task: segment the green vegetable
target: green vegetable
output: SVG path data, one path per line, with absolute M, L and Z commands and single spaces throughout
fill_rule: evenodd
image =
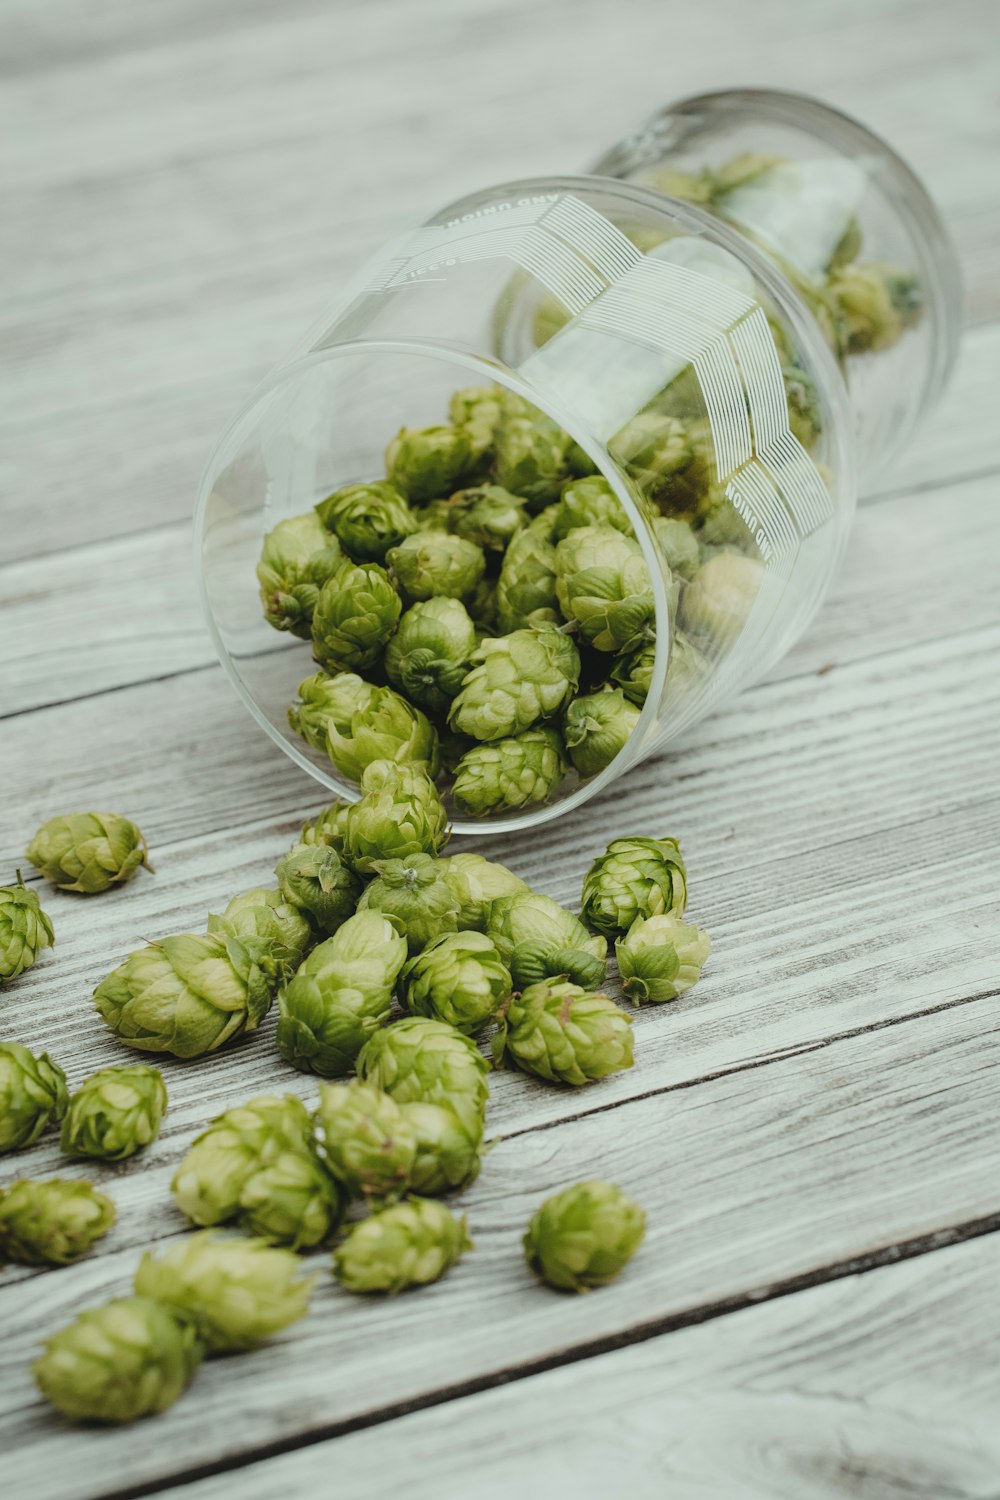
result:
M 452 1192 L 466 1186 L 476 1178 L 480 1168 L 483 1122 L 463 1118 L 447 1105 L 415 1101 L 403 1104 L 400 1108 L 407 1125 L 416 1135 L 416 1157 L 410 1172 L 409 1187 L 416 1193 L 432 1196 Z
M 444 1023 L 421 1017 L 406 1017 L 375 1033 L 357 1059 L 358 1076 L 388 1093 L 400 1104 L 420 1103 L 439 1104 L 451 1109 L 470 1136 L 480 1137 L 489 1093 L 486 1078 L 490 1067 L 472 1040 Z
M 538 509 L 559 498 L 562 483 L 569 475 L 567 456 L 571 441 L 569 435 L 550 418 L 517 395 L 505 391 L 501 398 L 501 415 L 495 434 L 496 482 L 507 490 L 526 499 L 532 509 Z
M 0 888 L 0 983 L 16 978 L 34 964 L 41 950 L 55 942 L 53 925 L 41 906 L 39 898 L 35 891 L 25 887 L 20 871 L 17 871 L 17 886 Z
M 523 1070 L 548 1081 L 578 1086 L 633 1066 L 633 1042 L 630 1018 L 604 993 L 590 993 L 567 980 L 548 980 L 528 986 L 520 995 L 515 995 L 502 1015 L 493 1042 L 494 1058 L 498 1065 L 505 1059 Z
M 306 1314 L 316 1277 L 301 1275 L 301 1262 L 293 1252 L 254 1238 L 226 1239 L 208 1229 L 189 1236 L 157 1259 L 148 1251 L 141 1260 L 134 1279 L 135 1293 L 164 1307 L 180 1321 L 193 1323 L 200 1341 L 209 1352 L 232 1352 L 255 1348 Z
M 473 459 L 473 444 L 465 427 L 438 425 L 420 429 L 403 427 L 388 446 L 385 456 L 386 472 L 391 482 L 415 505 L 451 494 L 469 472 Z
M 313 613 L 321 588 L 333 575 L 343 559 L 338 540 L 328 532 L 313 511 L 281 521 L 265 536 L 257 573 L 265 619 L 276 629 L 290 632 L 303 639 L 310 639 Z
M 648 569 L 638 542 L 609 526 L 589 526 L 572 531 L 556 546 L 556 593 L 565 620 L 578 624 L 583 637 L 599 650 L 610 652 L 627 651 L 652 637 L 655 605 Z
M 400 981 L 400 1000 L 407 1011 L 444 1022 L 467 1034 L 474 1035 L 483 1028 L 511 992 L 511 975 L 502 962 L 493 943 L 485 934 L 474 930 L 443 934 L 434 939 L 404 966 Z
M 128 819 L 114 813 L 75 813 L 52 818 L 37 831 L 27 849 L 27 858 L 48 880 L 61 889 L 84 894 L 96 894 L 132 878 L 142 864 L 150 869 L 146 843 L 138 827 Z
M 178 1167 L 171 1185 L 179 1209 L 196 1225 L 210 1227 L 230 1221 L 271 1243 L 283 1243 L 300 1250 L 325 1242 L 342 1219 L 344 1204 L 341 1192 L 313 1151 L 311 1118 L 298 1097 L 262 1095 L 219 1115 L 196 1139 Z
M 271 993 L 294 973 L 313 943 L 313 931 L 307 916 L 298 906 L 286 900 L 281 890 L 254 888 L 232 898 L 221 915 L 210 915 L 207 924 L 208 933 L 235 941 L 264 977 Z
M 357 562 L 382 562 L 389 550 L 415 531 L 416 520 L 403 496 L 393 484 L 385 482 L 350 485 L 335 492 L 316 506 L 316 511 L 323 525 L 335 534 L 348 555 Z
M 339 772 L 358 782 L 365 767 L 378 759 L 426 765 L 432 777 L 439 771 L 440 753 L 436 732 L 426 716 L 389 687 L 372 687 L 353 674 L 342 674 L 325 682 L 333 687 L 315 686 L 316 678 L 307 679 L 299 688 L 301 703 L 289 710 L 290 723 L 317 748 L 322 748 Z M 323 744 L 315 744 L 319 718 L 322 722 Z M 325 700 L 320 708 L 308 701 L 318 694 Z M 337 696 L 341 700 L 335 708 L 330 705 Z
M 47 1180 L 20 1179 L 0 1191 L 0 1264 L 11 1262 L 30 1266 L 67 1265 L 87 1253 L 98 1240 L 108 1233 L 117 1218 L 114 1202 L 88 1182 L 56 1178 Z
M 167 1090 L 161 1073 L 154 1067 L 136 1064 L 103 1069 L 91 1075 L 72 1096 L 62 1125 L 61 1148 L 67 1156 L 115 1160 L 125 1160 L 157 1139 L 167 1107 Z
M 556 548 L 532 525 L 514 537 L 505 553 L 496 587 L 497 615 L 501 630 L 508 632 L 546 623 L 559 624 L 561 620 L 556 593 Z
M 282 1057 L 298 1070 L 330 1077 L 349 1072 L 364 1044 L 388 1019 L 394 983 L 406 958 L 406 941 L 387 918 L 376 911 L 358 910 L 331 937 L 315 948 L 280 995 L 276 1044 Z
M 376 563 L 351 563 L 346 559 L 323 587 L 316 604 L 312 624 L 313 653 L 322 667 L 335 672 L 369 669 L 379 658 L 385 643 L 394 630 L 401 611 L 401 601 L 384 568 Z
M 609 442 L 609 452 L 623 466 L 647 499 L 655 504 L 668 502 L 674 489 L 677 476 L 689 466 L 693 457 L 689 429 L 680 419 L 654 411 L 644 411 L 632 418 Z
M 401 1108 L 384 1090 L 354 1079 L 348 1084 L 322 1084 L 320 1090 L 320 1101 L 316 1114 L 316 1138 L 318 1151 L 332 1174 L 351 1196 L 382 1198 L 397 1195 L 410 1187 L 417 1154 L 417 1133 Z
M 459 536 L 436 530 L 425 530 L 412 535 L 390 552 L 387 559 L 393 578 L 404 595 L 410 602 L 424 602 L 436 597 L 470 599 L 482 579 L 485 569 L 485 559 L 482 548 Z
M 134 952 L 95 989 L 94 1000 L 101 1017 L 126 1045 L 143 1051 L 168 1052 L 183 1058 L 198 1057 L 215 1050 L 242 1033 L 255 1030 L 270 1008 L 271 996 L 268 980 L 239 939 L 219 935 L 184 934 L 163 939 Z
M 609 938 L 626 933 L 636 919 L 667 913 L 683 916 L 687 898 L 686 869 L 677 840 L 668 838 L 658 839 L 635 836 L 614 840 L 594 862 L 584 880 L 582 896 L 583 921 Z
M 707 642 L 723 648 L 731 644 L 742 630 L 750 614 L 762 581 L 763 569 L 759 561 L 735 552 L 716 553 L 703 563 L 683 593 L 679 614 L 679 622 L 683 629 L 703 643 Z
M 582 1292 L 604 1285 L 616 1277 L 640 1247 L 645 1233 L 645 1212 L 616 1185 L 597 1179 L 577 1183 L 546 1200 L 531 1218 L 523 1243 L 527 1264 L 541 1280 L 560 1290 Z
M 580 663 L 578 651 L 570 637 L 552 625 L 542 625 L 503 636 L 484 639 L 472 657 L 473 665 L 449 711 L 449 727 L 483 741 L 502 739 L 522 733 L 542 719 L 556 716 L 568 702 L 578 686 Z
M 626 697 L 633 703 L 641 707 L 645 702 L 652 683 L 656 646 L 652 640 L 616 658 L 610 674 L 612 681 L 618 684 Z M 672 650 L 678 638 L 675 634 Z
M 503 553 L 512 539 L 526 525 L 525 500 L 496 484 L 485 484 L 456 492 L 451 498 L 451 528 L 454 533 L 483 548 L 485 552 Z
M 448 597 L 437 597 L 415 604 L 402 616 L 398 631 L 386 647 L 384 666 L 390 682 L 419 706 L 432 713 L 445 713 L 460 688 L 476 644 L 476 630 L 461 600 Z
M 494 900 L 488 915 L 486 931 L 509 970 L 516 988 L 521 989 L 540 980 L 565 975 L 577 983 L 589 987 L 603 982 L 606 971 L 606 943 L 603 937 L 590 934 L 577 917 L 543 894 L 528 892 Z
M 26 1046 L 13 1042 L 0 1042 L 0 1155 L 31 1145 L 46 1129 L 62 1120 L 67 1108 L 68 1096 L 64 1071 L 45 1053 L 35 1056 Z
M 350 727 L 357 717 L 364 714 L 377 700 L 378 689 L 354 673 L 341 673 L 331 676 L 321 670 L 303 680 L 298 687 L 298 701 L 289 707 L 288 716 L 290 726 L 316 750 L 327 753 L 328 734 L 332 730 L 337 738 L 350 733 Z
M 365 875 L 371 875 L 383 859 L 407 859 L 416 854 L 435 854 L 449 838 L 447 815 L 434 783 L 421 766 L 399 765 L 391 761 L 376 761 L 366 767 L 362 775 L 362 797 L 351 809 L 345 823 L 345 857 L 355 870 Z
M 496 899 L 530 891 L 527 883 L 502 864 L 486 860 L 483 856 L 468 851 L 440 860 L 441 872 L 458 900 L 459 906 L 458 919 L 459 931 L 475 930 L 485 931 L 490 905 Z
M 500 389 L 496 387 L 475 388 L 471 387 L 454 392 L 449 405 L 449 415 L 452 422 L 463 429 L 470 442 L 470 474 L 476 475 L 488 468 L 491 460 L 496 427 L 499 420 L 501 408 Z
M 379 1292 L 393 1294 L 415 1285 L 424 1285 L 435 1281 L 457 1262 L 466 1250 L 473 1248 L 464 1218 L 459 1219 L 441 1204 L 433 1200 L 412 1197 L 365 1219 L 353 1227 L 333 1255 L 334 1276 L 347 1290 L 363 1293 Z
M 574 480 L 564 487 L 553 524 L 553 539 L 559 541 L 575 529 L 595 526 L 610 527 L 629 535 L 633 534 L 632 524 L 608 481 L 597 475 Z
M 362 884 L 333 847 L 321 844 L 300 844 L 293 847 L 274 867 L 280 891 L 286 902 L 303 913 L 316 932 L 330 936 L 354 913 Z M 303 950 L 298 962 L 306 955 Z
M 673 914 L 663 913 L 645 918 L 637 918 L 624 937 L 616 939 L 615 950 L 624 992 L 637 1003 L 670 1001 L 696 984 L 710 952 L 711 942 L 708 934 L 696 926 L 687 924 Z
M 567 767 L 562 738 L 555 729 L 539 726 L 516 736 L 478 745 L 463 755 L 456 766 L 451 795 L 459 812 L 478 817 L 507 808 L 518 808 L 546 800 L 561 782 Z
M 571 761 L 582 778 L 592 777 L 605 769 L 624 747 L 640 719 L 640 710 L 625 697 L 621 690 L 606 689 L 595 693 L 575 698 L 567 709 L 563 725 L 564 739 Z
M 298 843 L 305 845 L 325 845 L 333 848 L 339 853 L 343 853 L 343 838 L 346 825 L 346 816 L 351 804 L 337 800 L 320 812 L 315 818 L 304 823 L 299 835 Z
M 376 876 L 365 889 L 359 903 L 359 912 L 370 910 L 387 916 L 405 936 L 411 954 L 419 952 L 435 937 L 443 933 L 457 931 L 458 903 L 441 870 L 439 861 L 431 855 L 418 853 L 403 859 L 389 859 L 376 862 Z
M 42 1394 L 59 1411 L 73 1420 L 122 1423 L 167 1410 L 185 1390 L 202 1360 L 203 1350 L 193 1324 L 179 1320 L 157 1302 L 143 1296 L 119 1299 L 79 1314 L 75 1320 L 46 1339 L 43 1353 L 33 1366 L 33 1375 Z

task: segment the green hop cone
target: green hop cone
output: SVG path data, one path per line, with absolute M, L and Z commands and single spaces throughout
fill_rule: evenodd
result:
M 369 669 L 378 661 L 386 642 L 394 630 L 401 611 L 401 601 L 384 568 L 376 563 L 352 563 L 345 560 L 321 590 L 313 615 L 312 636 L 314 656 L 321 666 L 333 672 Z
M 0 1042 L 0 1155 L 31 1145 L 46 1129 L 62 1120 L 66 1112 L 68 1097 L 65 1073 L 46 1053 L 35 1056 L 28 1048 L 13 1042 Z
M 366 766 L 377 759 L 426 764 L 433 776 L 439 770 L 440 752 L 436 732 L 425 715 L 390 688 L 371 686 L 354 673 L 343 673 L 331 678 L 319 672 L 299 685 L 299 701 L 289 709 L 289 722 L 312 746 L 325 752 L 335 767 L 344 775 L 358 782 Z
M 711 669 L 709 658 L 682 631 L 677 630 L 673 633 L 666 684 L 667 690 L 665 701 L 669 710 L 681 704 L 698 689 Z
M 502 962 L 493 943 L 485 934 L 475 931 L 463 931 L 443 935 L 435 939 L 405 965 L 400 977 L 400 1001 L 409 1013 L 442 1021 L 469 1035 L 479 1033 L 512 991 L 511 975 Z
M 398 630 L 386 647 L 384 665 L 388 680 L 417 705 L 431 713 L 445 713 L 460 688 L 476 645 L 476 630 L 461 600 L 449 597 L 437 597 L 415 604 L 403 614 Z
M 423 1195 L 434 1196 L 456 1191 L 470 1184 L 480 1171 L 483 1127 L 482 1121 L 469 1123 L 447 1105 L 431 1103 L 412 1102 L 400 1106 L 404 1119 L 416 1135 L 416 1156 L 410 1172 L 409 1186 L 412 1191 Z
M 667 913 L 682 917 L 687 901 L 686 867 L 677 841 L 671 838 L 657 839 L 637 836 L 614 840 L 594 862 L 584 879 L 581 914 L 584 922 L 609 938 L 625 934 L 636 919 Z
M 606 971 L 606 943 L 604 938 L 589 933 L 579 919 L 542 893 L 530 892 L 497 899 L 490 908 L 486 931 L 511 974 L 515 987 L 520 989 L 544 979 L 567 975 L 574 983 L 589 987 L 603 982 Z
M 483 640 L 471 659 L 473 663 L 449 712 L 449 727 L 483 742 L 506 738 L 532 728 L 539 720 L 559 714 L 579 685 L 580 656 L 572 640 L 555 626 L 545 625 Z
M 469 599 L 483 579 L 485 568 L 485 557 L 481 547 L 459 536 L 437 530 L 424 530 L 414 534 L 389 553 L 387 559 L 393 578 L 409 602 L 424 602 L 437 597 Z
M 384 1198 L 400 1194 L 412 1185 L 412 1176 L 417 1154 L 417 1132 L 400 1107 L 385 1091 L 359 1080 L 345 1084 L 321 1084 L 319 1105 L 316 1114 L 316 1148 L 332 1174 L 352 1197 Z
M 358 562 L 382 562 L 389 550 L 415 531 L 416 521 L 404 497 L 392 483 L 376 482 L 350 485 L 335 492 L 319 503 L 315 509 L 322 524 L 334 534 L 349 557 Z
M 440 868 L 440 862 L 431 855 L 418 853 L 403 859 L 388 859 L 376 863 L 377 875 L 365 889 L 359 903 L 359 912 L 369 910 L 381 913 L 392 921 L 405 938 L 411 954 L 418 952 L 439 934 L 457 931 L 458 903 Z
M 486 553 L 503 553 L 513 538 L 526 525 L 525 500 L 496 484 L 485 484 L 456 492 L 451 498 L 451 529 L 457 535 L 483 548 Z
M 434 531 L 444 533 L 449 533 L 451 524 L 451 508 L 449 500 L 441 498 L 430 502 L 413 513 L 416 521 L 416 530 L 420 532 Z
M 94 990 L 94 1002 L 103 1019 L 126 1045 L 142 1051 L 171 1053 L 180 1058 L 194 1058 L 216 1050 L 242 1033 L 255 1030 L 271 1006 L 271 993 L 266 977 L 239 940 L 217 934 L 183 934 L 163 939 L 133 953 Z
M 265 619 L 276 629 L 290 632 L 303 639 L 310 639 L 313 613 L 321 589 L 343 561 L 339 543 L 322 524 L 314 511 L 281 521 L 265 536 L 257 569 L 257 576 Z
M 350 1072 L 363 1045 L 388 1020 L 394 983 L 406 958 L 406 942 L 389 919 L 376 911 L 358 911 L 330 938 L 315 948 L 279 996 L 279 1020 L 275 1039 L 280 1054 L 293 1068 L 330 1078 Z
M 88 1182 L 63 1179 L 38 1180 L 20 1179 L 5 1189 L 0 1189 L 0 1264 L 11 1262 L 30 1266 L 67 1265 L 88 1252 L 96 1241 L 108 1233 L 117 1218 L 114 1202 Z
M 447 815 L 434 783 L 421 766 L 399 765 L 391 761 L 376 761 L 364 769 L 361 782 L 363 796 L 351 808 L 345 824 L 345 858 L 354 869 L 365 875 L 371 875 L 381 861 L 387 859 L 406 859 L 416 854 L 435 854 L 447 841 L 449 834 Z
M 501 398 L 501 416 L 495 434 L 496 482 L 508 491 L 525 499 L 533 511 L 558 499 L 563 482 L 569 477 L 568 455 L 571 439 L 553 420 L 518 396 L 506 391 Z
M 526 882 L 500 863 L 488 861 L 481 855 L 463 852 L 440 861 L 442 872 L 459 903 L 458 923 L 460 932 L 472 930 L 485 932 L 491 903 L 501 897 L 525 893 L 530 889 Z
M 696 984 L 710 952 L 711 942 L 709 935 L 694 925 L 687 924 L 673 914 L 662 913 L 646 918 L 637 918 L 624 937 L 616 939 L 615 952 L 625 994 L 637 1004 L 673 1000 Z
M 73 1095 L 62 1125 L 61 1149 L 68 1156 L 118 1161 L 132 1156 L 157 1138 L 167 1107 L 167 1090 L 161 1073 L 154 1067 L 135 1064 L 100 1070 L 89 1077 Z
M 258 1096 L 221 1114 L 198 1136 L 176 1170 L 171 1186 L 178 1207 L 196 1226 L 211 1227 L 230 1221 L 271 1243 L 287 1244 L 294 1249 L 305 1249 L 327 1241 L 343 1217 L 343 1195 L 313 1150 L 311 1117 L 298 1097 Z
M 201 1363 L 204 1351 L 193 1324 L 178 1319 L 158 1302 L 145 1297 L 128 1297 L 86 1311 L 46 1340 L 43 1352 L 31 1369 L 42 1395 L 64 1415 L 73 1420 L 122 1424 L 167 1410 L 184 1391 Z
M 347 812 L 352 804 L 337 800 L 320 812 L 314 819 L 306 821 L 302 826 L 298 840 L 299 845 L 318 845 L 331 847 L 339 853 L 343 853 L 343 841 Z
M 464 430 L 470 442 L 470 474 L 475 475 L 488 468 L 492 460 L 495 435 L 501 412 L 500 389 L 496 387 L 470 387 L 454 392 L 449 405 L 449 416 L 452 423 Z
M 389 479 L 412 503 L 417 505 L 451 494 L 469 473 L 473 458 L 471 438 L 464 426 L 438 425 L 420 429 L 403 427 L 388 445 L 385 456 L 385 467 Z
M 918 279 L 885 262 L 873 261 L 840 266 L 830 277 L 828 289 L 835 305 L 839 323 L 843 330 L 843 346 L 846 353 L 855 354 L 886 349 L 898 341 L 906 327 L 911 325 L 921 310 L 922 296 Z
M 207 924 L 208 932 L 224 939 L 234 939 L 264 977 L 271 992 L 293 974 L 313 944 L 313 930 L 308 918 L 298 906 L 287 901 L 280 890 L 253 888 L 232 898 L 221 915 L 210 915 Z
M 147 845 L 138 827 L 128 819 L 114 813 L 76 813 L 52 818 L 38 830 L 27 849 L 27 858 L 50 881 L 60 889 L 83 894 L 96 894 L 132 878 L 142 864 L 149 868 Z
M 653 521 L 654 533 L 661 552 L 672 573 L 690 581 L 697 570 L 700 559 L 700 550 L 697 536 L 688 522 L 674 517 L 658 516 Z
M 640 1247 L 645 1233 L 645 1212 L 615 1184 L 595 1179 L 578 1183 L 547 1199 L 531 1218 L 523 1241 L 526 1260 L 534 1273 L 547 1284 L 561 1290 L 584 1292 L 608 1283 L 619 1274 Z
M 553 525 L 553 540 L 560 541 L 573 530 L 593 526 L 610 527 L 630 536 L 633 532 L 632 524 L 608 481 L 597 475 L 574 480 L 563 488 Z
M 375 1033 L 357 1059 L 358 1076 L 389 1094 L 400 1104 L 423 1103 L 442 1105 L 452 1110 L 468 1134 L 478 1140 L 482 1134 L 484 1115 L 489 1096 L 487 1080 L 489 1065 L 472 1040 L 446 1024 L 421 1017 L 406 1017 Z
M 570 533 L 556 548 L 557 581 L 556 592 L 565 621 L 578 624 L 583 637 L 598 650 L 617 653 L 635 647 L 651 636 L 654 627 L 655 603 L 648 570 L 638 542 L 609 526 L 584 527 Z
M 762 566 L 757 560 L 735 552 L 721 552 L 707 559 L 684 590 L 679 611 L 679 624 L 701 644 L 723 649 L 729 646 L 741 632 L 752 610 L 763 576 Z
M 354 913 L 361 890 L 361 883 L 333 847 L 323 844 L 297 844 L 276 864 L 275 873 L 281 894 L 286 902 L 304 915 L 318 934 L 331 935 Z M 296 963 L 285 979 L 298 967 Z M 298 962 L 306 955 L 303 950 Z
M 333 1274 L 347 1290 L 362 1293 L 397 1293 L 411 1286 L 428 1284 L 438 1279 L 457 1262 L 466 1250 L 473 1248 L 464 1218 L 459 1219 L 443 1205 L 433 1200 L 412 1197 L 363 1220 L 353 1227 L 333 1254 Z
M 653 411 L 646 411 L 634 416 L 609 442 L 610 453 L 626 470 L 647 500 L 655 504 L 668 501 L 675 488 L 677 478 L 691 463 L 693 456 L 689 429 L 682 420 Z
M 508 808 L 518 808 L 547 800 L 566 775 L 567 765 L 562 737 L 555 729 L 538 726 L 519 735 L 477 745 L 462 756 L 455 768 L 452 796 L 457 810 L 470 816 L 479 817 Z
M 496 587 L 497 615 L 501 630 L 507 633 L 540 624 L 559 624 L 561 620 L 556 593 L 556 557 L 554 545 L 534 527 L 530 526 L 514 537 L 504 556 Z
M 32 966 L 43 948 L 54 945 L 55 939 L 53 925 L 41 906 L 39 898 L 35 891 L 25 887 L 20 871 L 17 871 L 17 886 L 0 888 L 0 983 L 14 979 Z
M 589 992 L 567 980 L 550 980 L 532 984 L 509 1002 L 493 1040 L 494 1058 L 498 1065 L 504 1060 L 546 1081 L 579 1086 L 633 1066 L 633 1041 L 630 1017 L 606 994 Z
M 634 704 L 641 707 L 645 702 L 652 684 L 655 661 L 655 642 L 649 642 L 616 658 L 610 674 L 611 680 L 619 686 L 626 697 Z
M 302 1275 L 300 1259 L 292 1252 L 253 1238 L 227 1239 L 208 1229 L 187 1237 L 157 1259 L 148 1251 L 140 1261 L 134 1280 L 135 1294 L 158 1303 L 181 1321 L 193 1323 L 200 1341 L 209 1352 L 226 1353 L 253 1349 L 305 1315 L 316 1278 Z
M 563 724 L 564 741 L 572 763 L 582 779 L 595 776 L 606 768 L 625 746 L 640 717 L 640 710 L 626 698 L 620 689 L 606 689 L 573 700 L 568 707 Z

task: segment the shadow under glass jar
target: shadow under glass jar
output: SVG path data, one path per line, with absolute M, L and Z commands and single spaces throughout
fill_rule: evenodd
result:
M 263 618 L 254 572 L 265 533 L 345 485 L 383 477 L 385 448 L 399 428 L 442 423 L 456 388 L 495 385 L 506 409 L 533 414 L 564 440 L 565 476 L 601 474 L 622 508 L 646 566 L 652 614 L 643 649 L 641 715 L 624 747 L 601 773 L 583 782 L 572 771 L 546 801 L 453 822 L 458 833 L 540 824 L 595 794 L 627 768 L 663 747 L 732 692 L 765 673 L 801 633 L 823 597 L 847 539 L 856 493 L 854 419 L 839 357 L 796 275 L 712 204 L 686 202 L 635 182 L 589 177 L 522 181 L 484 190 L 446 208 L 375 258 L 256 392 L 220 439 L 201 484 L 196 531 L 198 565 L 208 618 L 224 666 L 254 716 L 280 746 L 333 794 L 352 799 L 358 788 L 289 727 L 287 711 L 299 682 L 315 670 L 309 642 L 276 633 Z M 611 164 L 631 178 L 660 170 L 644 147 L 622 145 Z M 608 655 L 607 678 L 622 681 L 622 660 Z

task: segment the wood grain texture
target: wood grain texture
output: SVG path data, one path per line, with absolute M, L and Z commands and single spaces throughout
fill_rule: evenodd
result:
M 912 1500 L 916 1496 L 996 1500 L 1000 1437 L 995 1419 L 1000 1386 L 996 1353 L 1000 1324 L 995 1288 L 1000 1262 L 998 1239 L 996 1235 L 813 1288 L 577 1364 L 398 1419 L 388 1434 L 382 1425 L 239 1471 L 168 1491 L 171 1500 L 226 1500 L 238 1490 L 241 1500 L 297 1499 L 321 1493 L 329 1474 L 352 1500 L 383 1500 L 387 1440 L 406 1455 L 407 1493 L 414 1500 L 505 1500 L 512 1492 L 531 1500 L 572 1494 L 578 1500 L 628 1495 L 630 1500 L 842 1500 Z

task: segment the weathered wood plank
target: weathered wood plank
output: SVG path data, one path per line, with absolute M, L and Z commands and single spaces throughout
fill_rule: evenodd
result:
M 321 1493 L 329 1475 L 351 1500 L 383 1500 L 387 1441 L 406 1456 L 407 1494 L 414 1500 L 504 1500 L 514 1492 L 528 1500 L 571 1494 L 578 1500 L 627 1495 L 633 1500 L 697 1500 L 724 1495 L 727 1500 L 862 1500 L 911 1500 L 914 1495 L 994 1500 L 1000 1463 L 997 1276 L 1000 1269 L 1000 1240 L 994 1235 L 819 1286 L 624 1349 L 412 1415 L 287 1455 L 164 1493 L 188 1500 L 228 1500 L 237 1486 L 242 1500 L 296 1499 Z
M 671 1094 L 651 1096 L 552 1130 L 533 1130 L 497 1146 L 479 1183 L 464 1196 L 477 1249 L 447 1280 L 421 1294 L 385 1304 L 339 1294 L 324 1277 L 311 1318 L 265 1351 L 206 1367 L 195 1394 L 158 1420 L 155 1444 L 141 1425 L 113 1435 L 69 1429 L 44 1410 L 33 1395 L 23 1366 L 41 1333 L 79 1306 L 124 1289 L 138 1252 L 106 1253 L 65 1270 L 34 1277 L 29 1297 L 15 1284 L 0 1299 L 6 1337 L 0 1373 L 0 1434 L 8 1453 L 5 1479 L 44 1500 L 81 1500 L 298 1440 L 473 1381 L 497 1382 L 524 1365 L 566 1359 L 636 1332 L 647 1334 L 710 1304 L 768 1296 L 783 1283 L 1000 1210 L 996 1185 L 1000 1148 L 994 1080 L 1000 1061 L 1000 999 L 966 1004 Z M 650 1215 L 648 1242 L 623 1279 L 597 1296 L 570 1300 L 533 1286 L 519 1253 L 519 1234 L 535 1203 L 563 1183 L 599 1171 L 642 1199 Z M 139 1177 L 152 1199 L 157 1173 Z

